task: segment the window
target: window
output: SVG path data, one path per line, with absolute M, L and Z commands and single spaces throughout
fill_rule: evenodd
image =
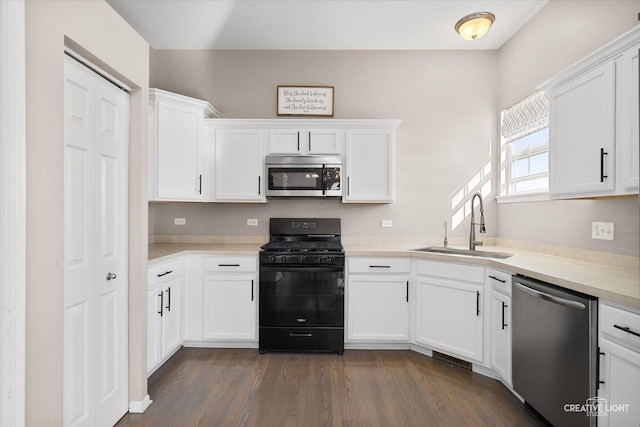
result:
M 502 146 L 501 155 L 500 192 L 501 196 L 519 196 L 547 192 L 549 183 L 549 139 L 548 116 L 548 98 L 545 92 L 538 92 L 502 112 Z

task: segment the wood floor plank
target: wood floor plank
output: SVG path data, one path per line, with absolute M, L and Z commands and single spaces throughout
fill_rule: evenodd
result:
M 149 379 L 149 393 L 154 403 L 143 414 L 128 414 L 119 421 L 118 427 L 229 426 L 267 427 L 298 426 L 381 426 L 543 426 L 541 422 L 499 382 L 456 366 L 410 351 L 346 350 L 343 355 L 310 353 L 268 353 L 261 355 L 256 349 L 214 349 L 182 348 Z

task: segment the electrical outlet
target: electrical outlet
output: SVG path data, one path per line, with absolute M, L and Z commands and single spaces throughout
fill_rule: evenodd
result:
M 381 227 L 385 228 L 389 228 L 393 226 L 393 221 L 391 220 L 381 220 Z
M 592 222 L 592 239 L 610 240 L 614 240 L 614 223 L 604 222 Z
M 186 223 L 186 219 L 184 218 L 174 218 L 174 225 L 185 225 Z
M 247 226 L 257 226 L 258 224 L 258 219 L 247 219 Z

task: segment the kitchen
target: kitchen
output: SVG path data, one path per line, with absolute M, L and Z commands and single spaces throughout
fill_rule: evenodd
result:
M 76 6 L 68 17 L 64 2 L 27 2 L 27 110 L 29 119 L 37 117 L 38 126 L 28 124 L 27 235 L 27 399 L 29 425 L 61 417 L 61 402 L 54 398 L 61 388 L 62 342 L 62 271 L 56 265 L 61 255 L 62 227 L 61 187 L 42 180 L 42 172 L 61 181 L 62 165 L 49 165 L 50 158 L 61 160 L 61 151 L 47 142 L 53 133 L 61 141 L 62 129 L 54 105 L 60 105 L 61 92 L 56 82 L 62 71 L 53 53 L 67 36 L 65 44 L 86 49 L 138 88 L 157 87 L 210 102 L 228 118 L 275 118 L 275 89 L 278 84 L 311 84 L 335 86 L 336 119 L 402 119 L 397 131 L 396 204 L 344 204 L 331 200 L 306 201 L 292 200 L 274 201 L 264 204 L 146 204 L 146 169 L 132 169 L 133 191 L 130 252 L 131 304 L 142 307 L 146 300 L 147 235 L 160 242 L 159 236 L 257 236 L 266 239 L 270 217 L 285 217 L 295 209 L 295 217 L 342 217 L 345 240 L 366 244 L 371 241 L 395 241 L 407 248 L 441 243 L 444 232 L 442 222 L 452 217 L 452 197 L 490 163 L 490 178 L 499 167 L 496 155 L 500 111 L 532 93 L 538 85 L 579 59 L 637 25 L 638 2 L 590 2 L 584 4 L 550 1 L 499 50 L 348 52 L 274 52 L 150 50 L 151 60 L 146 59 L 148 46 L 107 5 L 96 2 Z M 541 252 L 570 247 L 610 255 L 610 260 L 638 261 L 638 208 L 637 197 L 626 198 L 571 200 L 496 204 L 491 198 L 485 200 L 487 237 L 518 242 L 533 242 Z M 141 343 L 146 333 L 136 312 L 131 314 L 131 341 L 130 362 L 130 400 L 141 400 L 146 394 L 146 368 Z M 132 163 L 146 165 L 146 131 L 138 118 L 146 114 L 145 94 L 139 90 L 132 116 Z M 592 221 L 615 222 L 615 241 L 591 240 L 590 231 Z M 461 245 L 468 237 L 468 218 L 449 233 L 450 245 Z M 586 32 L 577 29 L 598 17 L 598 31 Z M 73 22 L 73 13 L 84 16 L 95 36 L 83 25 Z M 380 227 L 381 220 L 393 220 L 393 227 Z M 185 226 L 174 225 L 174 218 L 186 218 Z M 257 219 L 258 226 L 246 226 L 246 219 Z M 50 286 L 52 267 L 56 286 Z M 117 52 L 126 44 L 127 54 Z M 37 379 L 52 378 L 45 385 Z M 473 93 L 473 102 L 463 102 Z M 49 212 L 45 218 L 37 212 Z

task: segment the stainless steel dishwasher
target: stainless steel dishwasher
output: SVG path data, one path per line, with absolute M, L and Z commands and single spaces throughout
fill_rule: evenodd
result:
M 556 427 L 571 426 L 596 426 L 596 417 L 581 409 L 597 396 L 598 349 L 597 344 L 597 298 L 563 289 L 537 280 L 514 276 L 512 294 L 512 377 L 514 390 L 524 399 L 526 404 Z

